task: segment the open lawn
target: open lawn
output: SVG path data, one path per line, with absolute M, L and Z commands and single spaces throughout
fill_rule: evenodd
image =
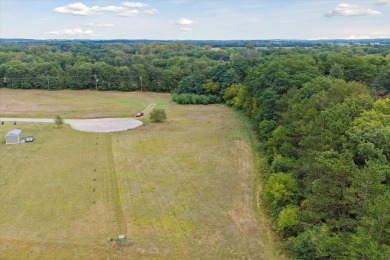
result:
M 73 130 L 67 125 L 57 128 L 54 124 L 34 123 L 19 123 L 15 126 L 10 121 L 0 126 L 0 134 L 2 138 L 8 130 L 16 127 L 22 129 L 25 135 L 35 135 L 36 142 L 11 145 L 0 144 L 0 258 L 95 259 L 127 258 L 202 259 L 246 258 L 259 259 L 280 259 L 274 245 L 264 230 L 265 223 L 259 223 L 256 217 L 254 204 L 255 173 L 248 131 L 233 111 L 221 105 L 197 106 L 185 106 L 173 104 L 168 94 L 106 93 L 85 92 L 99 97 L 109 104 L 119 96 L 138 100 L 138 110 L 153 102 L 167 110 L 168 122 L 158 124 L 148 123 L 138 129 L 107 134 L 85 133 Z M 14 102 L 6 101 L 9 107 L 7 111 L 15 110 L 11 105 L 24 103 L 30 91 L 1 90 L 0 94 L 14 94 Z M 61 92 L 41 92 L 51 113 L 57 113 L 55 103 L 50 96 L 55 93 L 60 100 Z M 85 111 L 91 111 L 87 104 L 78 104 L 80 92 L 64 91 L 65 95 Z M 124 234 L 131 239 L 131 244 L 121 245 L 107 241 L 107 237 L 115 237 L 120 234 Z M 69 115 L 83 117 L 82 112 L 78 111 Z M 124 114 L 128 107 L 117 110 Z M 26 116 L 29 111 L 23 111 L 19 116 Z M 0 116 L 12 116 L 2 112 Z
M 0 117 L 25 117 L 48 118 L 53 118 L 58 114 L 65 118 L 98 118 L 121 117 L 130 117 L 141 111 L 147 107 L 149 103 L 161 101 L 162 94 L 134 92 L 100 92 L 88 90 L 72 91 L 73 90 L 50 91 L 33 89 L 29 90 L 10 89 L 0 88 Z
M 0 256 L 6 256 L 18 258 L 27 253 L 17 248 L 7 252 L 6 244 L 12 241 L 25 247 L 25 242 L 85 245 L 106 245 L 105 238 L 122 232 L 125 222 L 119 204 L 117 183 L 112 160 L 110 145 L 110 136 L 106 134 L 92 134 L 75 131 L 68 126 L 57 129 L 54 124 L 18 123 L 17 127 L 22 128 L 25 134 L 30 134 L 37 138 L 35 142 L 16 145 L 0 144 L 0 220 Z M 1 126 L 0 132 L 3 137 L 6 131 L 14 127 L 13 123 L 8 122 Z

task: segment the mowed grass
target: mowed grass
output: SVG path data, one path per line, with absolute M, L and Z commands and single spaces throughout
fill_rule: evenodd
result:
M 106 245 L 107 236 L 113 236 L 123 232 L 125 227 L 122 213 L 118 203 L 118 192 L 110 146 L 110 136 L 106 134 L 93 134 L 74 131 L 68 125 L 58 128 L 51 124 L 23 123 L 13 124 L 6 122 L 0 129 L 1 137 L 9 130 L 15 127 L 23 129 L 25 135 L 32 135 L 37 139 L 32 143 L 24 143 L 16 145 L 5 145 L 3 141 L 0 145 L 0 245 L 0 258 L 18 258 L 29 255 L 29 251 L 19 250 L 19 245 L 14 249 L 15 244 L 25 246 L 26 242 L 49 247 L 50 243 L 61 245 Z M 38 256 L 46 252 L 37 250 Z
M 248 131 L 232 110 L 222 105 L 198 106 L 183 106 L 172 103 L 168 94 L 143 94 L 144 103 L 154 103 L 167 110 L 168 120 L 164 123 L 148 123 L 135 130 L 107 134 L 85 133 L 73 130 L 68 126 L 57 128 L 54 124 L 18 123 L 16 127 L 23 129 L 25 135 L 35 135 L 35 143 L 14 145 L 0 144 L 0 258 L 13 259 L 29 258 L 64 259 L 135 259 L 146 258 L 169 259 L 221 259 L 230 258 L 279 259 L 276 249 L 256 218 L 254 202 L 255 173 Z M 115 237 L 120 234 L 124 234 L 131 239 L 131 245 L 120 245 L 107 241 L 107 237 Z M 15 127 L 11 122 L 0 126 L 0 133 L 3 137 L 7 131 Z M 79 92 L 73 92 L 75 98 Z
M 166 107 L 169 120 L 165 123 L 149 125 L 131 133 L 125 132 L 112 134 L 113 151 L 118 179 L 121 205 L 127 220 L 127 233 L 135 242 L 133 247 L 144 255 L 168 258 L 226 259 L 231 258 L 273 259 L 273 251 L 264 242 L 255 214 L 252 195 L 255 183 L 255 172 L 250 144 L 244 126 L 231 110 L 222 105 L 204 106 L 184 106 L 171 104 Z
M 24 90 L 0 88 L 0 117 L 26 117 L 49 118 L 53 118 L 58 114 L 67 119 L 74 118 L 98 118 L 121 117 L 130 117 L 143 110 L 153 101 L 160 100 L 160 95 L 154 93 L 134 92 L 100 92 L 89 90 L 72 91 L 72 90 L 51 91 L 41 90 Z

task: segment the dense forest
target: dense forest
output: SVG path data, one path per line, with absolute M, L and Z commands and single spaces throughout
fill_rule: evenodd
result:
M 183 104 L 225 103 L 247 115 L 260 142 L 259 148 L 266 176 L 262 197 L 269 207 L 275 230 L 286 239 L 286 244 L 296 259 L 318 259 L 341 258 L 364 259 L 390 259 L 390 98 L 390 45 L 320 43 L 310 47 L 277 48 L 271 44 L 264 48 L 256 48 L 251 42 L 235 48 L 217 48 L 209 44 L 198 44 L 179 42 L 122 43 L 52 42 L 47 43 L 25 42 L 20 43 L 4 42 L 0 45 L 0 86 L 9 88 L 70 89 L 86 89 L 132 91 L 137 90 L 148 91 L 171 92 L 174 101 Z

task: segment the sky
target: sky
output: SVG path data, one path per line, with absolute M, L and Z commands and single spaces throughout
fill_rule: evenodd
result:
M 61 39 L 139 39 L 162 40 L 233 40 L 278 39 L 353 39 L 376 38 L 390 38 L 390 0 L 345 0 L 341 1 L 331 0 L 174 0 L 147 0 L 143 1 L 103 0 L 0 0 L 0 38 Z

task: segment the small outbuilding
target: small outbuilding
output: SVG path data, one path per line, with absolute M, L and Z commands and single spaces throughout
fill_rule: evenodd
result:
M 126 240 L 125 235 L 119 235 L 118 238 L 118 242 L 124 242 Z
M 5 137 L 6 139 L 6 144 L 17 144 L 21 142 L 22 140 L 22 130 L 18 129 L 13 129 L 8 132 Z

